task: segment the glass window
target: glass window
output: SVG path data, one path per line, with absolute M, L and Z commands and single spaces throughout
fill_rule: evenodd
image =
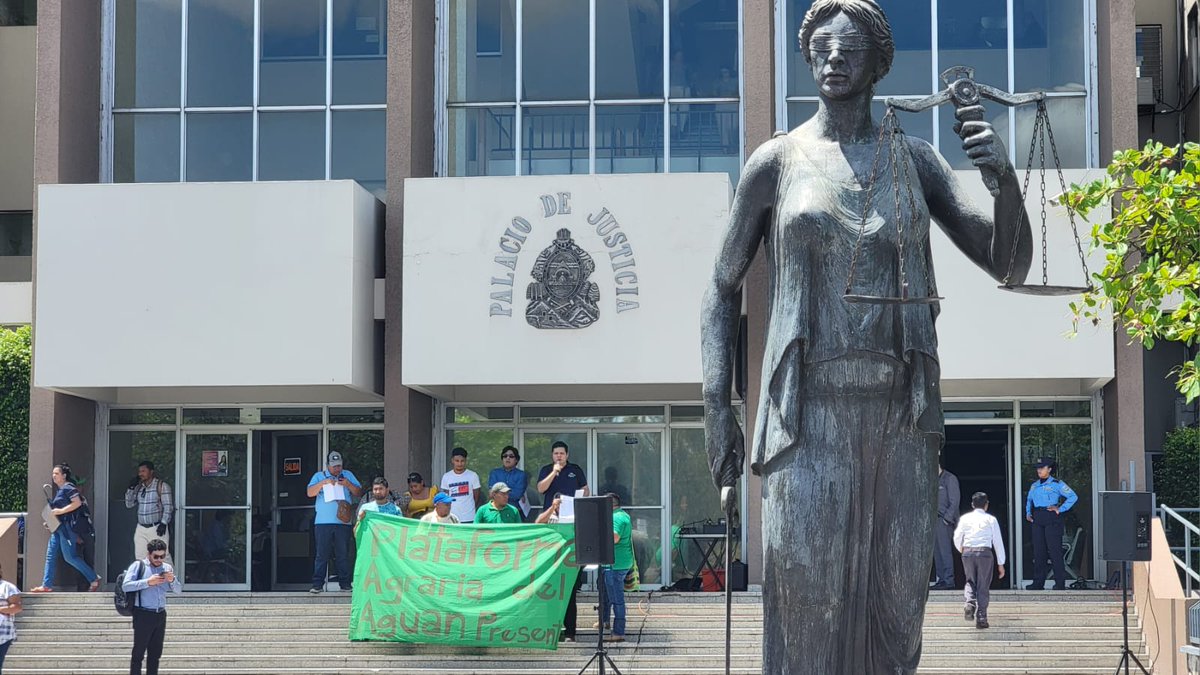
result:
M 541 108 L 525 108 L 523 112 L 522 133 L 522 175 L 585 174 L 589 172 L 589 115 L 587 106 L 565 106 Z
M 1075 578 L 1094 579 L 1092 550 L 1094 545 L 1092 522 L 1092 444 L 1090 424 L 1021 425 L 1021 488 L 1026 491 L 1037 477 L 1033 464 L 1040 458 L 1051 458 L 1058 464 L 1053 475 L 1071 487 L 1079 497 L 1076 505 L 1064 514 L 1065 531 L 1061 542 L 1069 585 Z M 1024 524 L 1024 574 L 1027 579 L 1032 577 L 1032 528 L 1026 520 Z M 1054 582 L 1048 580 L 1047 589 Z M 1022 493 L 1022 501 L 1028 493 Z
M 25 257 L 32 256 L 32 212 L 0 212 L 0 257 Z
M 481 482 L 486 480 L 488 473 L 497 461 L 500 449 L 507 445 L 513 445 L 513 428 L 501 429 L 469 429 L 447 430 L 446 439 L 445 466 L 434 469 L 434 475 L 426 477 L 426 484 L 436 485 L 444 472 L 450 470 L 450 452 L 453 448 L 462 447 L 468 452 L 468 467 L 480 474 Z M 522 462 L 530 462 L 527 453 L 522 451 Z M 534 494 L 537 490 L 531 490 Z
M 948 401 L 943 404 L 944 417 L 948 419 L 1007 419 L 1013 417 L 1013 404 L 1009 402 L 960 402 Z
M 186 493 L 187 506 L 234 506 L 247 504 L 248 439 L 246 432 L 212 433 L 186 433 Z
M 522 98 L 529 101 L 570 100 L 588 100 L 589 93 L 589 0 L 523 0 L 523 34 L 528 38 L 523 40 Z M 570 171 L 553 171 L 550 173 L 573 173 Z M 586 136 L 586 116 L 584 130 Z
M 246 535 L 249 512 L 241 509 L 212 509 L 188 508 L 186 512 L 185 530 L 190 534 L 185 543 L 185 559 L 183 578 L 183 584 L 244 584 L 247 580 L 246 549 Z
M 195 182 L 218 181 L 248 181 L 252 179 L 252 113 L 213 113 L 191 114 L 187 115 L 187 155 L 185 180 Z
M 116 14 L 115 63 L 115 108 L 146 107 L 176 107 L 180 106 L 181 8 L 181 0 L 117 0 L 115 7 Z
M 172 408 L 164 408 L 160 409 L 111 409 L 109 415 L 109 425 L 162 424 L 175 425 L 177 420 L 176 410 Z
M 521 406 L 521 423 L 574 424 L 638 424 L 662 423 L 666 420 L 663 406 L 608 406 L 598 407 L 576 406 Z
M 674 104 L 670 106 L 671 159 L 670 164 L 671 172 L 727 172 L 735 185 L 740 172 L 741 160 L 740 144 L 739 103 L 692 103 L 688 104 Z
M 108 462 L 108 582 L 114 582 L 117 575 L 126 569 L 131 559 L 144 555 L 145 551 L 133 551 L 131 534 L 137 526 L 137 508 L 126 508 L 124 500 L 125 492 L 136 475 L 138 464 L 143 461 L 153 462 L 158 476 L 174 489 L 176 469 L 176 432 L 172 430 L 160 431 L 109 431 L 108 438 L 109 455 Z M 112 410 L 110 417 L 111 424 L 132 423 L 156 423 L 167 418 L 163 413 L 170 412 L 170 419 L 167 423 L 174 423 L 174 410 Z
M 183 418 L 182 422 L 186 425 L 193 424 L 241 424 L 240 408 L 185 408 L 182 412 Z
M 881 0 L 879 4 L 887 15 L 892 28 L 895 50 L 892 67 L 887 77 L 878 84 L 876 95 L 929 94 L 933 81 L 933 71 L 931 49 L 931 2 L 914 3 L 907 0 Z M 806 13 L 812 4 L 811 0 L 790 0 L 788 6 L 788 36 L 787 63 L 789 96 L 816 96 L 817 92 L 810 68 L 799 45 L 799 31 Z M 939 39 L 945 39 L 939 32 Z
M 261 51 L 259 81 L 259 105 L 300 105 L 323 104 L 326 98 L 325 87 L 326 63 L 325 53 L 326 27 L 326 0 L 260 0 Z
M 510 107 L 502 108 L 473 108 L 451 108 L 448 112 L 447 140 L 449 152 L 449 174 L 453 176 L 491 176 L 514 175 L 516 166 L 514 141 L 515 109 Z
M 37 22 L 37 0 L 0 0 L 0 26 L 34 26 Z
M 323 420 L 323 410 L 318 407 L 305 407 L 303 408 L 262 408 L 259 412 L 260 424 L 321 424 Z
M 345 468 L 353 472 L 367 491 L 375 477 L 386 476 L 384 469 L 384 432 L 380 429 L 375 430 L 332 430 L 328 432 L 329 450 L 338 452 L 343 456 Z M 397 477 L 388 479 L 393 489 L 404 484 L 404 478 Z
M 976 80 L 1003 90 L 1008 90 L 1007 44 L 1008 38 L 1008 21 L 1006 0 L 978 0 L 970 3 L 941 3 L 938 7 L 939 65 L 941 70 L 957 65 L 974 67 Z
M 448 423 L 458 424 L 477 423 L 496 423 L 511 422 L 513 418 L 513 408 L 509 406 L 488 407 L 484 406 L 452 406 L 447 408 L 446 417 Z
M 1083 0 L 1013 0 L 1014 26 L 1013 30 L 1015 91 L 1058 91 L 1085 92 L 1085 51 L 1088 27 L 1087 16 Z
M 137 182 L 177 182 L 180 178 L 180 115 L 176 113 L 118 113 L 113 115 L 113 180 L 118 183 Z
M 334 0 L 332 24 L 333 32 L 333 104 L 382 104 L 386 101 L 387 3 L 376 0 Z
M 704 429 L 700 428 L 671 429 L 671 542 L 672 546 L 671 581 L 693 576 L 694 572 L 701 567 L 703 549 L 697 546 L 706 542 L 682 538 L 681 535 L 698 532 L 698 525 L 706 521 L 716 522 L 724 517 L 720 505 L 718 492 L 714 487 L 709 471 Z
M 290 180 L 323 179 L 325 175 L 325 113 L 321 111 L 309 112 L 295 112 L 259 113 L 259 157 L 258 180 Z
M 595 480 L 594 494 L 616 493 L 624 507 L 657 506 L 662 505 L 662 432 L 658 431 L 642 432 L 600 432 L 596 434 L 598 475 Z
M 515 102 L 516 57 L 515 52 L 515 0 L 451 0 L 449 7 L 449 23 L 454 28 L 450 31 L 448 55 L 449 65 L 448 97 L 451 102 Z M 476 174 L 453 174 L 458 175 L 480 175 Z
M 658 173 L 664 171 L 665 151 L 663 140 L 663 106 L 658 104 L 629 106 L 596 106 L 596 173 Z
M 1091 400 L 1069 400 L 1067 401 L 1021 401 L 1020 406 L 1020 417 L 1059 418 L 1091 418 Z
M 596 3 L 596 99 L 621 99 L 660 98 L 663 94 L 663 0 L 607 0 Z M 736 80 L 733 80 L 734 92 L 736 98 Z
M 366 423 L 382 423 L 384 419 L 384 407 L 330 407 L 328 411 L 329 424 Z
M 383 200 L 385 196 L 386 169 L 385 165 L 386 139 L 386 113 L 382 110 L 337 110 L 332 113 L 332 154 L 331 179 L 354 179 Z
M 673 98 L 714 97 L 738 97 L 738 2 L 730 0 L 671 0 L 670 19 L 669 96 Z
M 1086 131 L 1087 101 L 1086 97 L 1054 97 L 1047 100 L 1047 109 L 1058 155 L 1062 168 L 1087 168 L 1088 141 Z M 1027 167 L 1036 113 L 1036 106 L 1023 106 L 1016 109 L 1016 169 L 1023 170 Z M 1053 151 L 1048 136 L 1045 142 L 1045 161 L 1047 169 L 1053 173 L 1055 165 Z M 1048 177 L 1048 190 L 1053 190 L 1052 194 L 1058 194 L 1061 190 L 1056 177 Z M 1035 170 L 1041 167 L 1040 147 L 1034 151 L 1033 166 Z
M 662 534 L 662 510 L 658 508 L 644 508 L 631 507 L 625 508 L 631 519 L 634 556 L 638 566 L 640 584 L 661 584 L 663 551 Z
M 253 98 L 253 50 L 254 0 L 206 0 L 202 2 L 190 2 L 188 8 L 187 101 L 188 106 L 250 106 Z

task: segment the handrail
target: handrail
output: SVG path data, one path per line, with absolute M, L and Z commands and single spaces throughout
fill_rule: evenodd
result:
M 1200 575 L 1192 568 L 1192 533 L 1200 540 L 1200 527 L 1185 519 L 1180 513 L 1200 513 L 1200 508 L 1188 508 L 1174 509 L 1164 504 L 1159 504 L 1158 508 L 1160 513 L 1168 515 L 1184 527 L 1184 560 L 1173 553 L 1170 554 L 1176 566 L 1184 571 L 1185 591 L 1187 597 L 1192 597 L 1193 591 L 1193 579 L 1200 588 Z M 1194 548 L 1200 549 L 1200 545 Z
M 19 532 L 17 557 L 18 561 L 18 570 L 14 573 L 17 575 L 15 580 L 18 588 L 23 587 L 24 581 L 24 572 L 27 567 L 26 563 L 26 540 L 24 534 Z M 28 527 L 28 512 L 0 512 L 0 518 L 24 518 L 25 522 L 24 527 Z

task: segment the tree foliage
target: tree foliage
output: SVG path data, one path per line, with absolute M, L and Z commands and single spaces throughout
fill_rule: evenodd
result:
M 1200 473 L 1196 470 L 1200 463 L 1200 429 L 1192 427 L 1176 428 L 1168 433 L 1163 445 L 1163 456 L 1155 463 L 1153 476 L 1155 492 L 1160 502 L 1174 508 L 1194 508 L 1200 506 Z
M 0 328 L 0 511 L 26 511 L 26 498 L 29 421 L 31 354 L 31 329 L 27 325 L 14 330 Z
M 1195 346 L 1200 335 L 1200 145 L 1193 143 L 1172 147 L 1151 141 L 1141 151 L 1132 149 L 1116 153 L 1105 177 L 1082 186 L 1075 185 L 1058 200 L 1085 218 L 1094 212 L 1108 213 L 1108 204 L 1116 205 L 1110 221 L 1092 224 L 1092 245 L 1106 250 L 1105 267 L 1093 276 L 1096 288 L 1071 305 L 1077 328 L 1080 320 L 1098 324 L 1109 312 L 1131 337 L 1150 349 L 1158 339 Z M 1190 401 L 1200 397 L 1200 355 L 1176 369 L 1178 390 Z

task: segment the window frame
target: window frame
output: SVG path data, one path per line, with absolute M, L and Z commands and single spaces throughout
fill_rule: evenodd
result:
M 671 97 L 669 81 L 671 44 L 670 35 L 672 0 L 663 0 L 663 95 L 658 97 L 596 100 L 596 6 L 601 0 L 589 0 L 589 94 L 587 100 L 524 100 L 522 83 L 523 69 L 523 38 L 524 0 L 514 0 L 515 100 L 451 103 L 450 98 L 450 12 L 452 0 L 437 0 L 436 68 L 435 79 L 435 133 L 434 176 L 450 176 L 449 122 L 451 110 L 478 108 L 502 108 L 513 110 L 513 176 L 536 175 L 524 171 L 523 109 L 580 106 L 588 106 L 588 175 L 597 175 L 597 130 L 596 107 L 662 106 L 663 130 L 669 129 L 672 105 L 699 104 L 736 104 L 738 117 L 736 155 L 739 167 L 745 162 L 746 152 L 744 125 L 745 121 L 744 96 L 744 2 L 737 1 L 737 41 L 736 66 L 738 70 L 738 97 Z M 671 139 L 669 133 L 663 133 L 661 155 L 656 158 L 662 165 L 661 173 L 671 173 Z
M 179 115 L 179 162 L 177 182 L 189 182 L 187 175 L 187 119 L 190 114 L 249 113 L 252 119 L 251 182 L 259 181 L 260 133 L 260 113 L 299 112 L 324 112 L 324 176 L 310 180 L 333 180 L 333 115 L 338 111 L 386 110 L 386 87 L 384 102 L 367 104 L 334 104 L 333 78 L 335 57 L 334 40 L 334 7 L 336 0 L 324 0 L 324 103 L 305 105 L 260 105 L 260 70 L 262 59 L 262 0 L 253 0 L 252 95 L 251 105 L 241 106 L 187 106 L 188 58 L 188 12 L 190 0 L 180 0 L 180 88 L 179 105 L 166 107 L 137 107 L 119 108 L 115 107 L 116 31 L 116 0 L 101 0 L 101 102 L 99 183 L 114 183 L 114 116 L 163 113 Z M 389 0 L 376 0 L 385 17 Z M 386 39 L 387 21 L 377 28 Z M 381 56 L 387 62 L 386 50 Z
M 1099 159 L 1099 115 L 1096 85 L 1098 81 L 1096 6 L 1096 0 L 1082 0 L 1084 11 L 1083 23 L 1087 32 L 1083 41 L 1084 92 L 1046 92 L 1047 99 L 1084 99 L 1085 138 L 1085 166 L 1072 168 L 1096 169 Z M 775 3 L 775 60 L 776 66 L 775 91 L 776 95 L 775 126 L 777 131 L 789 131 L 788 104 L 795 102 L 816 102 L 817 96 L 789 96 L 787 91 L 788 81 L 788 50 L 796 36 L 790 35 L 788 28 L 788 10 L 795 0 L 781 0 Z M 934 92 L 945 89 L 939 75 L 944 68 L 939 62 L 938 0 L 930 0 L 931 42 L 931 85 Z M 1006 50 L 1008 77 L 1007 90 L 1011 92 L 1015 89 L 1015 58 L 1014 35 L 1011 18 L 1014 13 L 1014 0 L 1006 0 L 1007 24 L 1007 46 Z M 1008 135 L 1004 138 L 1013 167 L 1019 167 L 1024 158 L 1016 142 L 1018 135 L 1016 109 L 1009 107 L 1008 112 Z M 933 109 L 933 132 L 928 141 L 941 153 L 940 129 L 943 115 L 951 113 L 943 105 Z M 924 94 L 891 95 L 891 98 L 914 99 L 923 98 Z M 872 102 L 882 102 L 890 96 L 875 96 Z

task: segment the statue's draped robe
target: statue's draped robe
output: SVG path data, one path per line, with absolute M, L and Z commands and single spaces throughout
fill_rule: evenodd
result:
M 775 206 L 765 242 L 772 272 L 769 302 L 770 314 L 751 469 L 763 476 L 764 602 L 764 674 L 877 675 L 915 672 L 919 659 L 932 543 L 937 454 L 943 432 L 935 327 L 937 304 L 851 304 L 843 299 L 869 187 L 827 174 L 826 158 L 788 135 L 777 140 L 782 157 Z M 893 179 L 885 153 L 873 192 L 871 213 L 857 258 L 853 294 L 895 296 L 899 294 L 898 233 L 893 185 L 900 184 L 905 268 L 911 296 L 936 295 L 929 245 L 930 215 L 906 143 L 899 150 L 898 181 Z

